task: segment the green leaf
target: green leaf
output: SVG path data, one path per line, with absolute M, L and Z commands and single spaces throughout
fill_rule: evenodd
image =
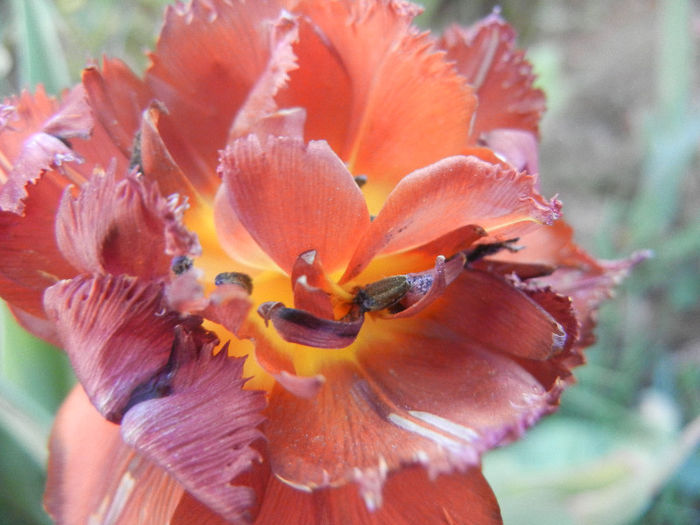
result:
M 33 89 L 38 83 L 43 83 L 48 92 L 56 94 L 69 85 L 70 79 L 66 59 L 58 36 L 57 23 L 59 16 L 52 2 L 45 0 L 12 0 L 12 7 L 17 33 L 19 78 L 21 86 Z

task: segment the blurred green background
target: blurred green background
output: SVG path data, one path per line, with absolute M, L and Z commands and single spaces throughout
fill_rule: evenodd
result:
M 521 442 L 488 454 L 484 461 L 486 474 L 498 495 L 506 524 L 700 524 L 700 305 L 700 183 L 698 159 L 700 140 L 700 7 L 689 0 L 590 0 L 583 2 L 558 0 L 500 1 L 503 14 L 516 28 L 548 96 L 548 111 L 542 126 L 541 171 L 545 195 L 558 193 L 569 221 L 577 228 L 577 241 L 600 258 L 620 258 L 640 248 L 652 248 L 657 256 L 639 267 L 601 311 L 597 344 L 587 352 L 589 363 L 577 371 L 579 383 L 565 393 L 560 411 L 541 422 Z M 41 82 L 54 94 L 78 80 L 83 65 L 106 54 L 123 58 L 138 72 L 146 66 L 145 50 L 153 47 L 166 0 L 0 0 L 0 98 Z M 0 313 L 0 524 L 48 524 L 40 503 L 45 473 L 46 441 L 54 412 L 73 381 L 63 353 L 24 333 L 3 307 Z M 419 24 L 438 30 L 453 21 L 467 24 L 492 11 L 495 1 L 435 0 L 422 2 L 426 9 Z

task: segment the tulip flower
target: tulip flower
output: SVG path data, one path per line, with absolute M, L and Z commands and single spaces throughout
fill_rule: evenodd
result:
M 592 338 L 597 306 L 640 257 L 614 262 L 597 261 L 576 245 L 557 200 L 540 195 L 537 141 L 544 100 L 510 26 L 495 13 L 470 28 L 450 27 L 440 39 L 413 27 L 417 7 L 401 1 L 282 1 L 197 0 L 168 7 L 158 43 L 142 78 L 114 58 L 85 69 L 80 83 L 56 101 L 39 89 L 6 100 L 0 108 L 0 293 L 24 327 L 66 350 L 79 382 L 58 413 L 51 440 L 46 507 L 58 523 L 501 523 L 498 504 L 479 468 L 482 453 L 518 438 L 541 417 L 553 411 Z

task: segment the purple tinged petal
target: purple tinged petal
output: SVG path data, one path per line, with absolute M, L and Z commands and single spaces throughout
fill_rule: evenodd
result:
M 180 364 L 172 380 L 170 394 L 164 397 L 149 399 L 137 404 L 126 413 L 122 422 L 122 438 L 147 458 L 164 468 L 184 486 L 187 491 L 227 520 L 238 523 L 251 521 L 247 511 L 255 505 L 255 493 L 251 487 L 231 485 L 231 481 L 240 474 L 249 470 L 253 462 L 262 461 L 259 453 L 249 445 L 263 436 L 257 427 L 265 420 L 261 414 L 265 406 L 264 392 L 242 389 L 246 379 L 242 378 L 244 358 L 228 358 L 226 346 L 215 356 L 211 355 L 215 341 L 200 338 L 202 334 L 178 326 L 173 349 L 174 361 Z
M 120 421 L 137 387 L 147 384 L 165 368 L 169 361 L 174 338 L 173 329 L 182 322 L 177 313 L 166 311 L 162 284 L 145 283 L 125 276 L 80 276 L 71 280 L 62 281 L 46 290 L 44 304 L 49 319 L 53 321 L 76 374 L 92 402 L 104 417 L 113 422 Z
M 317 317 L 303 310 L 288 308 L 279 302 L 269 302 L 261 304 L 257 312 L 266 322 L 271 321 L 276 330 L 286 341 L 319 348 L 344 348 L 353 343 L 359 333 L 364 320 L 363 316 L 354 316 L 346 321 L 336 321 Z
M 97 172 L 82 189 L 77 199 L 72 197 L 70 188 L 65 191 L 58 211 L 56 223 L 56 237 L 60 248 L 66 258 L 71 261 L 81 270 L 87 272 L 137 275 L 145 279 L 153 279 L 169 275 L 172 255 L 198 255 L 201 249 L 196 235 L 186 230 L 182 224 L 182 216 L 187 205 L 180 203 L 176 195 L 164 199 L 159 193 L 155 184 L 146 185 L 142 178 L 131 175 L 120 181 L 116 180 L 114 173 L 110 171 L 106 176 Z

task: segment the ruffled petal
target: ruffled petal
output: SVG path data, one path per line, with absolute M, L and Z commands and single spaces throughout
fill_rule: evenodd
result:
M 38 318 L 45 318 L 42 302 L 42 296 L 45 289 L 60 280 L 74 276 L 78 272 L 63 256 L 58 247 L 54 232 L 55 216 L 64 182 L 60 175 L 53 171 L 43 175 L 39 181 L 27 187 L 29 194 L 23 201 L 23 217 L 12 212 L 0 211 L 0 294 L 6 301 Z
M 329 525 L 405 525 L 443 523 L 447 524 L 468 523 L 483 525 L 497 525 L 502 523 L 498 503 L 486 480 L 478 469 L 471 469 L 463 474 L 442 475 L 433 480 L 429 479 L 424 470 L 414 465 L 388 477 L 383 493 L 383 504 L 371 512 L 363 503 L 355 487 L 349 486 L 303 493 L 273 478 L 268 486 L 261 511 L 255 525 L 277 525 L 283 515 L 285 525 L 305 525 L 310 523 Z
M 300 58 L 300 71 L 291 77 L 290 94 L 284 102 L 307 107 L 310 138 L 331 137 L 331 144 L 355 174 L 368 174 L 368 190 L 386 195 L 397 181 L 407 173 L 449 155 L 459 154 L 466 145 L 475 101 L 471 90 L 425 33 L 421 33 L 410 23 L 419 10 L 415 5 L 398 1 L 376 2 L 343 0 L 339 2 L 300 2 L 299 10 L 311 19 L 313 25 L 302 32 L 297 47 Z M 372 190 L 373 181 L 380 187 Z
M 220 171 L 227 187 L 231 206 L 243 225 L 262 248 L 285 272 L 290 273 L 299 255 L 310 250 L 316 250 L 329 273 L 339 269 L 349 260 L 354 247 L 352 240 L 362 235 L 371 222 L 362 193 L 341 161 L 324 142 L 312 142 L 306 145 L 296 140 L 270 137 L 263 143 L 257 136 L 249 136 L 233 143 L 223 154 Z
M 276 387 L 271 394 L 264 431 L 268 439 L 272 471 L 284 481 L 297 488 L 308 490 L 357 482 L 365 498 L 380 498 L 382 484 L 387 474 L 409 463 L 422 463 L 433 474 L 467 469 L 478 464 L 481 452 L 519 436 L 542 415 L 553 410 L 558 393 L 547 392 L 537 380 L 511 359 L 443 331 L 431 321 L 423 322 L 416 318 L 386 321 L 378 332 L 391 324 L 391 346 L 386 343 L 386 332 L 358 341 L 357 364 L 347 362 L 324 366 L 321 371 L 327 380 L 313 399 L 302 399 Z
M 124 277 L 99 276 L 92 278 L 80 277 L 54 286 L 46 294 L 47 311 L 55 322 L 77 375 L 93 403 L 107 419 L 121 423 L 122 438 L 138 452 L 168 471 L 189 492 L 227 519 L 240 519 L 254 503 L 254 493 L 248 487 L 234 486 L 228 483 L 259 459 L 259 453 L 248 446 L 262 436 L 256 427 L 261 423 L 265 400 L 263 392 L 242 390 L 245 379 L 241 378 L 244 359 L 228 359 L 225 347 L 214 357 L 211 352 L 218 342 L 214 335 L 201 329 L 198 318 L 184 318 L 165 309 L 162 286 L 144 283 Z
M 174 337 L 174 328 L 181 322 L 178 314 L 166 311 L 162 285 L 145 283 L 125 276 L 104 276 L 88 277 L 82 276 L 53 285 L 45 294 L 45 306 L 48 317 L 56 323 L 57 330 L 77 376 L 95 406 L 108 420 L 119 422 L 130 404 L 137 388 L 147 385 L 165 369 L 171 354 Z
M 74 199 L 69 189 L 64 193 L 56 220 L 56 238 L 64 256 L 82 271 L 92 273 L 104 273 L 136 275 L 146 280 L 169 276 L 171 257 L 181 255 L 199 255 L 201 249 L 196 235 L 186 230 L 181 222 L 185 207 L 180 203 L 177 194 L 167 200 L 161 197 L 155 185 L 145 185 L 142 179 L 130 175 L 117 183 L 113 173 L 104 175 L 97 172 L 83 188 L 79 196 Z
M 213 195 L 219 182 L 216 173 L 218 150 L 224 147 L 236 114 L 245 102 L 252 88 L 270 65 L 271 40 L 280 11 L 279 3 L 273 1 L 245 2 L 230 2 L 223 0 L 196 0 L 185 5 L 168 6 L 164 24 L 154 53 L 150 54 L 151 64 L 146 74 L 146 82 L 158 100 L 164 104 L 169 113 L 161 125 L 162 136 L 175 160 L 202 194 Z
M 229 142 L 255 130 L 258 121 L 266 116 L 277 113 L 278 108 L 274 99 L 279 90 L 287 83 L 289 71 L 296 69 L 296 58 L 292 50 L 292 43 L 298 39 L 298 28 L 296 20 L 286 11 L 282 11 L 277 20 L 271 22 L 269 60 L 265 70 L 261 73 L 236 116 L 229 134 Z
M 501 166 L 493 165 L 476 158 L 459 156 L 445 159 L 408 175 L 395 187 L 384 206 L 360 241 L 342 280 L 348 280 L 359 274 L 375 255 L 405 251 L 428 243 L 467 225 L 477 225 L 491 235 L 502 239 L 528 231 L 538 224 L 552 222 L 559 216 L 559 203 L 555 200 L 548 202 L 535 190 L 535 177 Z
M 45 505 L 48 512 L 58 524 L 97 523 L 111 523 L 117 525 L 142 525 L 168 523 L 183 494 L 183 489 L 164 471 L 137 453 L 122 441 L 118 426 L 104 420 L 91 404 L 80 386 L 76 386 L 63 404 L 56 417 L 49 445 L 50 450 Z
M 478 140 L 483 133 L 502 128 L 509 128 L 523 130 L 537 134 L 539 121 L 545 107 L 545 95 L 541 90 L 533 88 L 534 76 L 530 64 L 525 60 L 523 52 L 515 48 L 515 32 L 511 26 L 502 20 L 498 14 L 493 14 L 468 29 L 452 26 L 446 30 L 440 43 L 441 47 L 447 50 L 447 58 L 455 61 L 457 69 L 475 89 L 478 97 L 478 105 L 472 135 L 474 141 Z
M 639 251 L 625 259 L 610 261 L 598 261 L 595 268 L 562 268 L 556 271 L 549 276 L 534 280 L 533 285 L 550 286 L 559 293 L 571 297 L 572 303 L 581 324 L 580 335 L 577 341 L 577 346 L 581 349 L 593 344 L 595 340 L 593 332 L 597 318 L 597 310 L 603 301 L 613 296 L 615 287 L 619 285 L 634 267 L 653 255 L 648 251 Z
M 0 210 L 20 214 L 24 213 L 24 201 L 28 194 L 28 185 L 35 182 L 48 170 L 55 169 L 65 176 L 64 165 L 79 164 L 83 161 L 82 157 L 71 148 L 69 139 L 88 136 L 92 127 L 92 119 L 86 107 L 83 89 L 79 85 L 68 93 L 59 108 L 40 88 L 34 97 L 26 93 L 2 106 L 2 126 L 0 126 Z M 54 179 L 59 184 L 65 185 L 70 178 Z
M 242 378 L 244 358 L 229 358 L 225 347 L 214 357 L 211 352 L 216 341 L 205 335 L 178 327 L 171 360 L 176 364 L 172 371 L 169 394 L 164 397 L 151 397 L 134 405 L 125 415 L 121 425 L 122 437 L 140 453 L 167 470 L 189 493 L 231 522 L 246 522 L 256 503 L 255 491 L 250 486 L 231 483 L 238 475 L 249 470 L 253 462 L 261 461 L 260 453 L 249 445 L 263 436 L 257 428 L 263 421 L 261 413 L 265 406 L 265 394 L 260 391 L 242 390 L 247 379 Z
M 2 101 L 0 105 L 0 151 L 4 157 L 0 169 L 0 179 L 6 180 L 11 168 L 11 164 L 19 156 L 25 141 L 33 134 L 41 130 L 47 120 L 57 111 L 59 104 L 54 98 L 47 95 L 43 87 L 39 85 L 33 95 L 24 90 L 21 95 L 8 98 Z

